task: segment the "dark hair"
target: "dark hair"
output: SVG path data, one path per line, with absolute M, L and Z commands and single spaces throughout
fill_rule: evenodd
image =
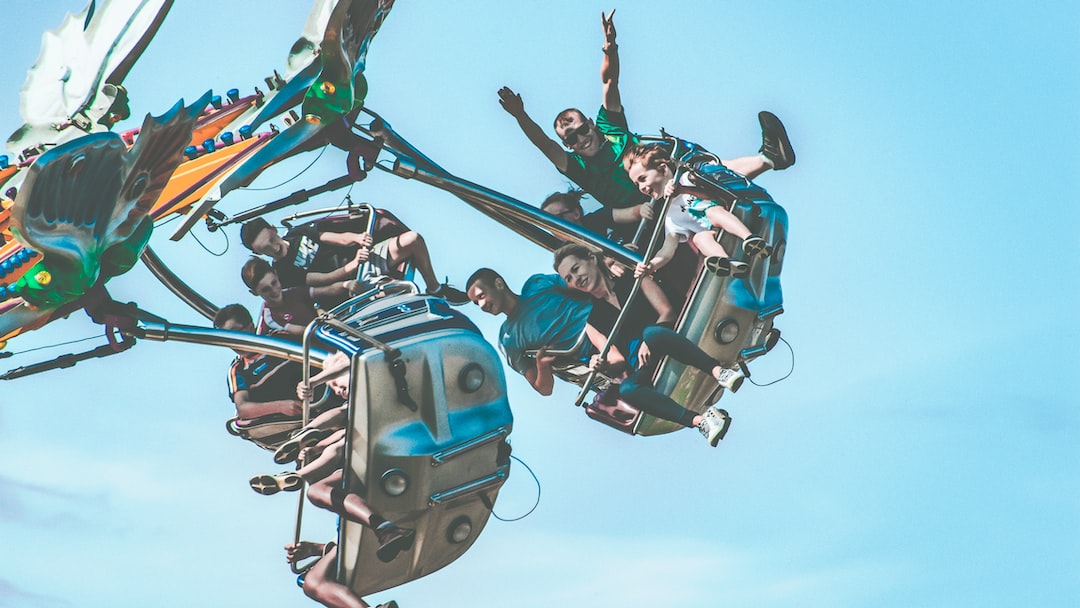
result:
M 229 321 L 234 321 L 242 325 L 249 326 L 254 324 L 251 316 L 248 310 L 241 304 L 235 303 L 226 306 L 218 310 L 213 319 L 213 326 L 220 329 Z
M 270 264 L 266 260 L 253 256 L 243 265 L 241 272 L 241 277 L 246 286 L 253 291 L 263 277 L 274 272 Z
M 554 257 L 553 268 L 558 272 L 558 267 L 565 258 L 573 256 L 585 259 L 593 258 L 600 268 L 602 276 L 609 282 L 615 280 L 604 260 L 603 252 L 593 247 L 575 243 L 569 243 L 562 246 L 554 252 Z
M 495 280 L 499 279 L 505 281 L 501 275 L 495 271 L 489 268 L 480 268 L 473 273 L 466 281 L 466 291 L 476 282 L 482 281 L 490 285 L 494 285 Z
M 563 124 L 571 122 L 571 116 L 579 116 L 584 123 L 589 120 L 582 111 L 576 108 L 568 108 L 559 113 L 555 118 L 553 126 L 556 130 L 560 124 Z
M 241 240 L 244 246 L 250 250 L 253 250 L 253 244 L 258 235 L 264 230 L 268 229 L 276 231 L 265 219 L 258 217 L 243 224 L 241 228 Z
M 668 162 L 669 149 L 662 144 L 642 144 L 638 143 L 627 147 L 623 154 L 622 161 L 623 169 L 628 172 L 630 167 L 635 163 L 640 163 L 647 169 L 656 169 Z
M 585 194 L 584 190 L 576 189 L 571 189 L 565 192 L 557 192 L 550 195 L 544 199 L 540 206 L 540 210 L 546 210 L 547 207 L 558 202 L 561 202 L 577 210 L 582 211 L 581 200 Z

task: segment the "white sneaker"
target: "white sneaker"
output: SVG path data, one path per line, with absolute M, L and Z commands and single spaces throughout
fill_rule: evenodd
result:
M 730 417 L 725 410 L 713 407 L 710 407 L 702 416 L 697 428 L 706 439 L 712 447 L 716 447 L 720 440 L 725 436 L 731 421 Z
M 741 387 L 745 377 L 741 369 L 734 369 L 722 368 L 719 377 L 717 381 L 720 385 L 734 393 Z

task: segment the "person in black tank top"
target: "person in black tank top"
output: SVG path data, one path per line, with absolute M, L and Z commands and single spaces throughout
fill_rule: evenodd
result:
M 672 330 L 675 312 L 657 284 L 647 277 L 642 279 L 640 294 L 631 304 L 606 356 L 594 355 L 589 365 L 595 369 L 606 368 L 614 374 L 627 374 L 618 388 L 619 397 L 648 414 L 689 427 L 697 427 L 714 447 L 726 430 L 729 419 L 726 412 L 714 406 L 703 415 L 696 414 L 654 389 L 651 380 L 656 364 L 662 357 L 667 356 L 711 374 L 718 381 L 734 391 L 743 378 L 730 381 L 733 373 L 688 340 Z M 628 298 L 633 285 L 633 278 L 614 278 L 603 261 L 601 252 L 581 245 L 569 244 L 555 251 L 555 269 L 571 288 L 590 293 L 594 300 L 586 331 L 596 350 L 602 351 Z

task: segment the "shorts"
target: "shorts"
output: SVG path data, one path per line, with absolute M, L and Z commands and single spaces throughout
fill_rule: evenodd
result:
M 389 265 L 389 252 L 390 244 L 393 238 L 391 238 L 376 243 L 372 246 L 371 253 L 368 259 L 366 271 L 362 275 L 362 277 L 383 276 L 391 273 L 391 269 Z

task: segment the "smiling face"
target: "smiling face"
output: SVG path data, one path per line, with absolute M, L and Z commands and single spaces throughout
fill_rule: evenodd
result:
M 654 168 L 647 168 L 643 162 L 634 162 L 627 170 L 628 177 L 641 193 L 653 199 L 663 198 L 665 189 L 673 177 L 667 166 L 662 164 Z
M 559 121 L 556 127 L 556 133 L 568 149 L 579 154 L 584 157 L 592 157 L 598 153 L 603 144 L 603 138 L 591 120 L 578 113 L 571 113 Z
M 596 259 L 591 257 L 582 257 L 575 255 L 568 255 L 559 262 L 556 270 L 570 288 L 595 295 L 602 293 L 606 285 L 605 277 Z
M 495 279 L 494 284 L 486 280 L 480 279 L 473 282 L 467 289 L 466 293 L 468 298 L 484 312 L 496 316 L 504 313 L 506 309 L 505 286 L 500 279 Z
M 276 273 L 268 272 L 256 283 L 255 287 L 251 289 L 251 293 L 262 298 L 266 302 L 272 305 L 276 305 L 282 303 L 282 290 L 281 285 Z
M 349 385 L 350 375 L 346 373 L 335 377 L 327 381 L 326 384 L 334 394 L 343 399 L 348 399 L 349 391 Z
M 259 232 L 252 242 L 251 249 L 254 253 L 270 257 L 275 260 L 283 258 L 287 253 L 289 245 L 287 241 L 280 237 L 274 229 L 270 228 L 266 228 Z

